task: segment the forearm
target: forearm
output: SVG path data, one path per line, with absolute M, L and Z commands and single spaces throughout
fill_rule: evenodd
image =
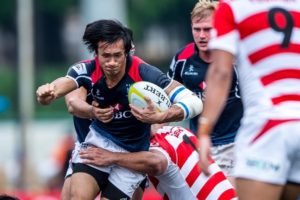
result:
M 176 105 L 172 105 L 170 109 L 169 109 L 164 113 L 163 113 L 161 118 L 160 119 L 161 121 L 156 123 L 165 123 L 169 122 L 182 121 L 184 118 L 184 112 L 182 108 Z
M 173 104 L 171 108 L 169 109 L 163 118 L 163 122 L 180 121 L 184 119 L 190 119 L 198 115 L 202 112 L 203 106 L 202 100 L 196 96 L 193 92 L 178 82 L 177 81 L 173 81 L 169 88 L 165 91 L 167 92 L 170 99 Z
M 159 153 L 154 153 L 150 151 L 148 152 L 127 153 L 113 153 L 115 154 L 114 158 L 113 163 L 123 167 L 126 168 L 153 176 L 159 175 L 163 173 L 165 171 L 167 163 L 166 159 Z
M 198 135 L 203 134 L 209 134 L 212 130 L 220 115 L 224 107 L 229 91 L 232 80 L 232 62 L 233 64 L 232 58 L 228 57 L 226 60 L 223 56 L 222 52 L 220 56 L 219 52 L 214 58 L 214 62 L 210 66 L 206 78 L 207 87 L 206 90 L 206 95 L 204 105 L 204 109 L 199 120 L 199 124 L 200 130 L 198 130 Z M 222 57 L 224 59 L 217 59 L 218 56 Z
M 80 88 L 70 93 L 65 96 L 65 100 L 69 113 L 70 113 L 75 116 L 82 118 L 90 119 L 94 118 L 92 110 L 92 105 L 91 105 L 86 102 L 87 92 L 84 88 Z
M 88 104 L 88 103 L 79 99 L 73 98 L 68 102 L 67 106 L 69 113 L 77 117 L 88 119 L 92 119 L 94 118 L 92 110 L 92 106 Z
M 51 83 L 52 84 L 54 85 L 54 93 L 56 98 L 60 98 L 60 97 L 64 96 L 70 92 L 76 89 L 77 87 L 76 83 L 71 79 L 66 77 L 62 77 L 58 78 Z

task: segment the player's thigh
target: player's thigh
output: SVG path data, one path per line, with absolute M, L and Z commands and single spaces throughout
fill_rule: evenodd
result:
M 145 190 L 145 188 L 149 186 L 148 177 L 146 177 L 141 183 L 140 185 L 135 191 L 132 197 L 132 200 L 142 200 L 143 194 Z
M 71 189 L 71 176 L 67 177 L 66 177 L 64 181 L 63 187 L 61 193 L 61 199 L 64 200 L 68 200 L 70 199 Z
M 143 195 L 144 191 L 141 187 L 138 187 L 134 193 L 132 197 L 132 200 L 142 200 Z
M 71 196 L 70 195 L 71 193 L 70 188 L 71 188 L 70 184 L 71 180 L 71 176 L 73 173 L 73 171 L 71 159 L 69 161 L 69 165 L 65 175 L 65 178 L 61 193 L 61 199 L 64 200 L 69 200 Z M 76 146 L 76 143 L 75 144 Z
M 294 183 L 287 183 L 287 184 L 284 188 L 281 198 L 283 200 L 299 200 L 300 198 L 300 184 Z
M 100 190 L 100 189 L 97 182 L 94 177 L 89 174 L 82 172 L 77 172 L 79 173 L 74 173 L 71 177 L 71 183 L 70 181 L 71 187 L 71 200 L 90 200 L 95 199 L 95 198 L 98 194 Z
M 258 181 L 247 179 L 237 178 L 236 181 L 236 189 L 238 196 L 239 200 L 254 200 L 252 199 L 259 200 L 279 200 L 280 198 L 281 193 L 284 187 L 280 185 L 270 184 Z

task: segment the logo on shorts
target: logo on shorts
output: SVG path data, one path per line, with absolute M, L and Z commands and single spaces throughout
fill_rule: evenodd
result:
M 249 159 L 246 160 L 246 165 L 249 167 L 259 169 L 257 170 L 267 171 L 271 171 L 276 172 L 280 170 L 280 165 L 271 161 L 265 160 Z

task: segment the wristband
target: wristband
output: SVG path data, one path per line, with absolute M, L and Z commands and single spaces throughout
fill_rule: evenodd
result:
M 200 130 L 200 134 L 203 135 L 210 135 L 210 134 L 212 130 L 213 126 L 207 118 L 203 117 L 199 117 L 198 121 L 198 125 Z

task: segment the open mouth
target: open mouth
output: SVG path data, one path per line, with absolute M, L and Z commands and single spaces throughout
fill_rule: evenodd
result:
M 198 42 L 199 46 L 202 47 L 206 47 L 208 44 L 208 42 Z

